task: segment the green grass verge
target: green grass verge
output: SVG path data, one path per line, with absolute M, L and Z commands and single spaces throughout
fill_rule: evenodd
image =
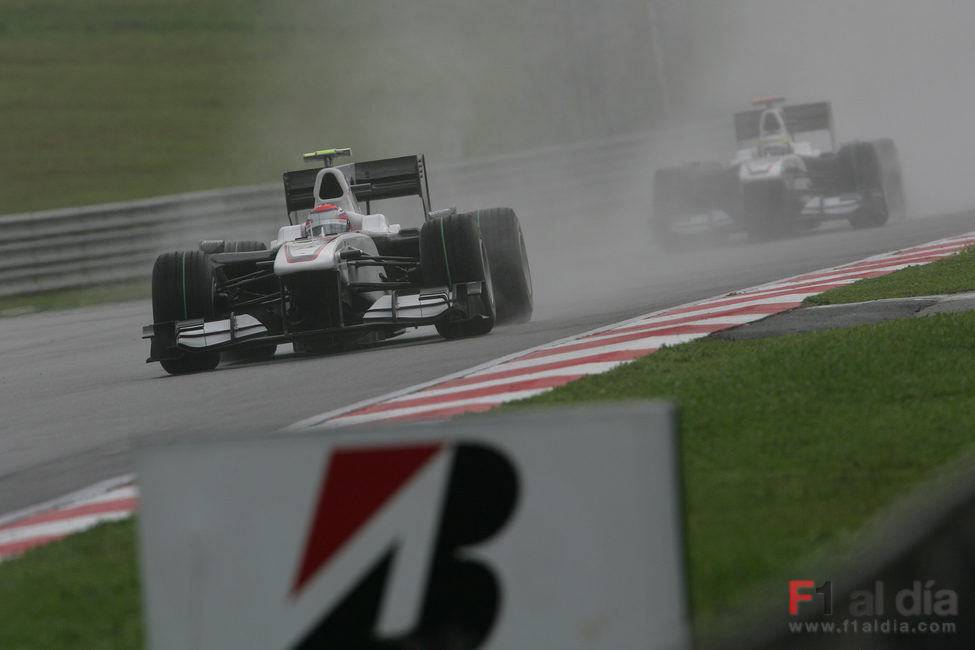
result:
M 880 277 L 864 279 L 849 285 L 839 287 L 805 299 L 804 305 L 811 306 L 859 302 L 869 300 L 955 293 L 975 291 L 975 248 L 968 248 L 957 254 L 926 265 L 908 267 Z
M 21 558 L 9 560 L 0 565 L 0 601 L 3 605 L 3 615 L 0 619 L 0 648 L 23 650 L 49 650 L 55 648 L 106 650 L 131 650 L 142 647 L 142 623 L 134 523 L 129 521 L 101 525 L 94 529 L 33 550 Z
M 349 145 L 359 160 L 423 151 L 431 162 L 601 136 L 646 127 L 655 109 L 650 75 L 631 75 L 619 60 L 646 61 L 645 2 L 629 0 L 615 8 L 613 39 L 538 39 L 537 33 L 569 10 L 558 4 L 528 8 L 516 0 L 463 5 L 447 0 L 426 0 L 420 3 L 325 3 L 315 0 L 276 2 L 241 0 L 4 0 L 0 21 L 0 124 L 0 215 L 274 181 L 284 170 L 301 168 L 300 153 L 317 148 Z M 596 10 L 576 2 L 579 9 L 600 17 Z M 589 74 L 583 77 L 576 62 L 583 63 Z

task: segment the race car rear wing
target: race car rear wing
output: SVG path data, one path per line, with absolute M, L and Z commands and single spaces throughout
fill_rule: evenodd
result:
M 829 132 L 833 150 L 837 149 L 830 101 L 804 104 L 784 106 L 782 110 L 786 128 L 791 135 L 799 133 L 821 131 Z M 756 109 L 735 113 L 734 120 L 736 141 L 740 144 L 744 141 L 757 139 L 760 135 L 759 122 L 764 109 Z
M 288 213 L 292 214 L 300 210 L 311 210 L 315 205 L 314 188 L 319 169 L 303 169 L 283 173 L 283 180 L 285 192 L 285 199 Z
M 428 181 L 425 169 L 425 160 L 423 154 L 415 155 L 364 162 L 343 166 L 343 170 L 349 180 L 353 193 L 358 201 L 366 201 L 368 210 L 369 201 L 415 195 L 420 197 L 423 203 L 425 217 L 431 212 Z M 346 169 L 351 167 L 351 177 Z
M 423 154 L 419 154 L 336 166 L 345 176 L 356 199 L 366 204 L 366 213 L 370 210 L 370 201 L 407 196 L 420 196 L 426 217 L 431 213 L 428 182 Z M 311 210 L 315 205 L 314 187 L 320 169 L 305 169 L 283 173 L 286 205 L 289 214 L 302 210 Z

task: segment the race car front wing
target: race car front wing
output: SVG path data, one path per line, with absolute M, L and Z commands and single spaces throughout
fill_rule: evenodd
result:
M 151 345 L 148 363 L 178 357 L 181 350 L 200 352 L 251 348 L 292 342 L 299 339 L 325 337 L 333 335 L 401 330 L 405 328 L 432 325 L 444 319 L 457 319 L 464 320 L 485 315 L 487 309 L 483 297 L 485 286 L 482 282 L 459 283 L 449 289 L 445 287 L 429 289 L 417 294 L 400 295 L 395 291 L 383 295 L 362 315 L 361 322 L 317 329 L 273 333 L 255 317 L 247 314 L 232 314 L 226 319 L 209 321 L 198 319 L 158 323 L 143 327 L 142 339 L 150 339 Z

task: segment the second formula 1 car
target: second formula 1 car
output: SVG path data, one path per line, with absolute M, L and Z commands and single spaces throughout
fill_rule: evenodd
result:
M 876 227 L 905 216 L 904 190 L 897 150 L 892 139 L 848 142 L 837 147 L 830 102 L 785 105 L 782 97 L 767 97 L 753 102 L 758 108 L 734 114 L 734 128 L 738 151 L 730 163 L 700 162 L 659 169 L 654 173 L 652 228 L 654 238 L 663 244 L 697 231 L 713 228 L 747 232 L 751 238 L 779 237 L 830 220 L 848 220 L 855 228 Z M 818 134 L 824 142 L 817 148 L 812 142 L 795 140 L 797 134 Z

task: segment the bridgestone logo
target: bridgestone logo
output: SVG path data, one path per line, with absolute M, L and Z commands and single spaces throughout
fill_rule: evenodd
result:
M 480 444 L 440 443 L 344 448 L 331 452 L 289 595 L 295 600 L 314 597 L 322 600 L 323 614 L 293 650 L 319 650 L 330 648 L 448 647 L 454 649 L 477 649 L 488 638 L 498 618 L 503 596 L 496 574 L 476 555 L 476 548 L 502 531 L 514 512 L 518 500 L 519 482 L 513 463 L 497 449 Z

